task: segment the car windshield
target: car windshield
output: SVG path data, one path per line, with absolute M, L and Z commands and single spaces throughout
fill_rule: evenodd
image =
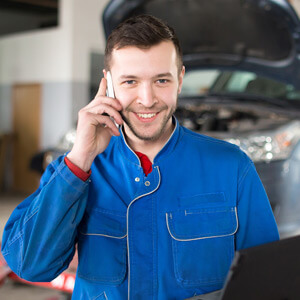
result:
M 300 101 L 300 91 L 295 89 L 293 85 L 280 82 L 275 80 L 260 76 L 252 72 L 240 71 L 223 71 L 215 69 L 208 70 L 194 70 L 187 72 L 184 78 L 181 96 L 205 96 L 211 94 L 223 94 L 252 95 L 256 97 L 273 98 L 287 100 L 293 100 Z

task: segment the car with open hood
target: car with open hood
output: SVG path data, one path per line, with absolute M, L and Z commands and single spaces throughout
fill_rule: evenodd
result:
M 120 22 L 131 16 L 141 14 L 151 14 L 164 20 L 175 29 L 182 46 L 184 63 L 186 70 L 182 90 L 178 100 L 178 107 L 175 114 L 180 123 L 196 132 L 234 143 L 247 153 L 254 163 L 266 190 L 276 219 L 281 237 L 287 237 L 300 233 L 300 23 L 298 15 L 290 4 L 284 0 L 125 0 L 110 0 L 102 16 L 102 21 L 106 38 Z M 76 132 L 73 128 L 62 139 L 56 148 L 49 149 L 35 156 L 32 162 L 32 168 L 42 172 L 51 161 L 71 148 L 74 142 Z
M 182 91 L 178 101 L 177 118 L 181 124 L 197 132 L 236 144 L 249 155 L 254 162 L 269 197 L 279 229 L 282 238 L 300 233 L 300 21 L 294 9 L 287 1 L 281 0 L 121 0 L 111 0 L 105 10 L 102 19 L 106 36 L 121 22 L 131 16 L 141 14 L 151 14 L 164 20 L 175 29 L 182 46 L 184 63 L 186 70 Z

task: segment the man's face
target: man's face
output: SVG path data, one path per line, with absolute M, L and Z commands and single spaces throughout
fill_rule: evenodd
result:
M 128 136 L 144 140 L 150 140 L 155 141 L 161 138 L 172 129 L 172 115 L 176 109 L 178 93 L 180 92 L 184 73 L 184 67 L 179 74 L 178 68 L 176 51 L 173 42 L 163 42 L 148 49 L 142 49 L 132 46 L 125 47 L 118 50 L 115 49 L 112 54 L 111 65 L 111 71 L 116 98 L 118 99 L 123 107 L 122 116 L 125 122 L 125 131 Z

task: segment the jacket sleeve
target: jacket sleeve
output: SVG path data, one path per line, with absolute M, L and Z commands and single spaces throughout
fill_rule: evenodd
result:
M 247 157 L 247 162 L 244 166 L 238 184 L 238 201 L 237 208 L 239 227 L 236 236 L 236 248 L 237 250 L 254 246 L 278 240 L 279 236 L 277 227 L 273 213 L 266 193 L 262 183 L 257 173 L 253 162 Z
M 77 232 L 77 227 L 81 220 L 85 210 L 88 192 L 89 180 L 84 182 L 74 175 L 66 165 L 62 156 L 47 168 L 41 179 L 40 185 L 37 191 L 22 202 L 12 213 L 5 227 L 2 240 L 2 253 L 11 269 L 20 277 L 30 281 L 51 281 L 67 268 L 74 254 Z

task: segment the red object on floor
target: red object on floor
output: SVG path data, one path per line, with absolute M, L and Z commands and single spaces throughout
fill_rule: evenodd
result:
M 64 292 L 71 293 L 73 292 L 75 281 L 75 274 L 69 273 L 65 271 L 56 278 L 50 282 L 30 282 L 20 278 L 15 273 L 11 272 L 8 276 L 12 280 L 35 286 L 43 287 L 51 289 L 59 290 Z
M 4 266 L 0 266 L 0 286 L 4 283 L 5 279 L 11 272 L 12 271 L 8 268 L 10 267 Z
M 7 265 L 0 251 L 0 287 L 3 284 L 8 275 L 12 272 L 10 268 Z

